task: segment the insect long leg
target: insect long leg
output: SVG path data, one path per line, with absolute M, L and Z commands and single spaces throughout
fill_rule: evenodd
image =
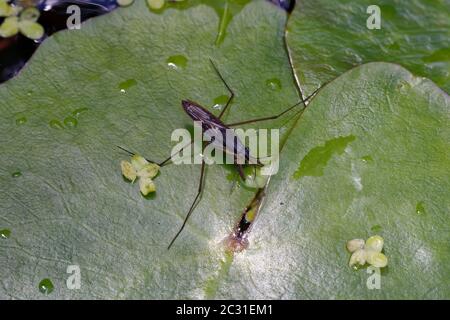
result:
M 157 164 L 161 167 L 166 166 L 164 165 L 170 164 L 169 161 L 171 160 L 174 155 L 175 154 L 171 154 L 168 158 L 159 163 L 155 161 L 145 158 L 148 162 Z M 130 155 L 133 156 L 136 154 L 120 146 L 116 146 L 120 149 L 124 151 Z M 182 147 L 178 153 L 182 151 L 186 148 L 190 146 L 193 142 L 191 142 Z
M 184 228 L 189 218 L 192 213 L 201 194 L 203 189 L 203 184 L 205 167 L 205 163 L 202 159 L 202 162 L 200 180 L 197 193 L 195 198 L 191 205 L 189 210 L 185 218 L 181 227 L 170 243 L 168 247 L 168 251 L 170 249 L 173 244 Z
M 318 88 L 310 95 L 303 100 L 300 101 L 288 108 L 282 112 L 276 115 L 272 116 L 248 120 L 230 124 L 227 124 L 228 127 L 252 123 L 261 121 L 272 120 L 276 119 L 280 117 L 294 108 L 303 103 L 304 103 L 310 99 L 317 93 L 320 88 Z
M 231 102 L 234 97 L 234 93 L 230 86 L 227 83 L 212 60 L 211 58 L 210 61 L 214 69 L 226 87 L 230 93 L 230 96 L 224 108 L 221 112 L 218 117 L 218 119 L 222 119 L 221 118 L 226 111 L 229 106 Z

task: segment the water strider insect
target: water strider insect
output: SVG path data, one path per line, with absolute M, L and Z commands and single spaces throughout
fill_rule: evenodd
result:
M 301 100 L 277 115 L 247 120 L 229 124 L 225 124 L 221 119 L 230 105 L 235 95 L 232 89 L 227 83 L 212 60 L 210 60 L 213 68 L 229 92 L 230 94 L 225 106 L 218 116 L 216 116 L 206 109 L 197 103 L 190 100 L 182 100 L 182 106 L 187 115 L 195 121 L 201 122 L 202 132 L 205 136 L 209 131 L 215 133 L 213 138 L 208 143 L 212 144 L 216 147 L 233 156 L 234 162 L 241 178 L 245 181 L 245 176 L 243 172 L 243 163 L 258 166 L 262 165 L 258 158 L 252 157 L 248 148 L 240 140 L 236 135 L 232 135 L 232 141 L 226 138 L 226 133 L 231 127 L 263 121 L 274 120 L 282 116 L 302 103 L 304 103 L 314 96 L 320 88 L 316 90 L 306 98 Z M 182 225 L 170 243 L 168 248 L 169 250 L 184 228 L 189 218 L 197 204 L 203 189 L 205 162 L 202 158 L 201 167 L 200 179 L 196 195 L 184 220 Z M 170 164 L 173 154 L 166 159 L 159 163 L 146 159 L 150 162 L 158 164 L 161 167 Z M 178 153 L 182 152 L 185 148 L 190 147 L 193 141 L 179 150 Z M 118 147 L 131 155 L 135 154 L 119 146 Z

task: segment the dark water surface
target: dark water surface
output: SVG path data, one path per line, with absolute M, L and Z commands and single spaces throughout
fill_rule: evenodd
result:
M 20 34 L 10 38 L 0 38 L 0 83 L 1 83 L 15 76 L 21 70 L 44 39 L 54 33 L 58 31 L 66 28 L 66 23 L 69 16 L 66 12 L 69 5 L 78 5 L 81 10 L 81 22 L 90 18 L 105 14 L 117 8 L 116 0 L 34 0 L 39 2 L 38 8 L 41 10 L 41 15 L 38 21 L 45 29 L 45 35 L 41 40 L 37 41 L 31 40 Z M 295 0 L 267 0 L 290 12 L 293 8 L 295 4 Z M 2 18 L 0 18 L 0 23 L 2 22 Z

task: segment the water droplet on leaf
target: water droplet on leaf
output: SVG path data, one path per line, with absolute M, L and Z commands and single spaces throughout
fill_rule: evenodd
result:
M 281 82 L 280 80 L 276 78 L 271 78 L 273 79 L 269 79 L 266 81 L 266 85 L 272 90 L 277 91 L 281 90 L 282 86 L 281 87 Z
M 369 155 L 365 155 L 367 156 L 363 156 L 361 159 L 362 161 L 366 163 L 371 162 L 373 161 L 372 157 Z
M 187 60 L 188 61 L 186 57 L 182 55 L 176 55 L 169 57 L 166 62 L 169 68 L 177 70 L 180 69 L 185 68 L 187 64 Z
M 49 125 L 51 128 L 56 129 L 63 129 L 63 125 L 62 124 L 59 120 L 53 119 L 54 120 L 50 120 Z
M 22 125 L 26 123 L 27 122 L 27 118 L 25 117 L 21 117 L 16 119 L 16 124 L 18 125 Z
M 16 171 L 12 173 L 12 177 L 16 178 L 21 176 L 23 174 L 19 171 Z
M 44 294 L 48 295 L 49 294 L 54 290 L 54 286 L 51 280 L 47 278 L 45 279 L 43 279 L 39 284 L 39 291 Z
M 223 95 L 216 97 L 213 102 L 214 104 L 213 108 L 216 109 L 221 110 L 226 104 L 229 98 L 227 95 Z
M 12 232 L 8 229 L 4 229 L 0 230 L 0 238 L 5 239 L 9 238 L 11 233 Z
M 72 113 L 73 116 L 76 117 L 80 116 L 83 112 L 85 112 L 89 110 L 88 108 L 79 108 L 75 110 Z
M 138 82 L 134 79 L 128 79 L 128 80 L 121 82 L 118 86 L 119 88 L 121 93 L 126 93 L 128 89 L 136 85 L 137 83 Z
M 416 208 L 416 214 L 419 215 L 424 215 L 426 213 L 424 205 L 424 203 L 425 202 L 421 201 L 417 203 Z
M 375 225 L 371 227 L 371 231 L 379 233 L 377 232 L 380 232 L 382 230 L 382 226 L 380 225 Z
M 78 123 L 77 119 L 73 118 L 75 117 L 69 116 L 67 117 L 63 120 L 65 126 L 70 127 L 76 127 Z

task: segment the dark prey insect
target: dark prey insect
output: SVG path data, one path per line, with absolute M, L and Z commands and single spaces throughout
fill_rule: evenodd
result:
M 247 120 L 229 124 L 224 124 L 221 119 L 230 105 L 235 95 L 233 91 L 224 79 L 211 59 L 211 63 L 215 71 L 228 90 L 230 95 L 225 106 L 218 116 L 216 116 L 197 103 L 190 100 L 182 100 L 182 107 L 192 120 L 201 122 L 203 134 L 211 130 L 216 133 L 216 139 L 209 142 L 215 144 L 216 147 L 233 156 L 235 165 L 241 178 L 245 180 L 242 163 L 261 166 L 260 160 L 251 156 L 248 148 L 240 141 L 238 137 L 234 135 L 232 141 L 227 141 L 225 131 L 235 126 L 276 119 L 280 117 L 299 105 L 305 102 L 315 95 L 320 88 L 315 91 L 309 96 L 283 111 L 277 115 Z M 202 158 L 200 178 L 196 195 L 190 207 L 181 227 L 173 238 L 168 247 L 169 250 L 184 228 L 190 216 L 194 210 L 202 193 L 204 179 L 205 163 Z M 161 167 L 171 163 L 172 155 L 158 164 Z M 191 146 L 192 142 L 182 148 L 179 152 Z M 133 153 L 121 147 L 118 147 L 133 156 Z M 150 162 L 157 163 L 153 161 L 147 160 Z

